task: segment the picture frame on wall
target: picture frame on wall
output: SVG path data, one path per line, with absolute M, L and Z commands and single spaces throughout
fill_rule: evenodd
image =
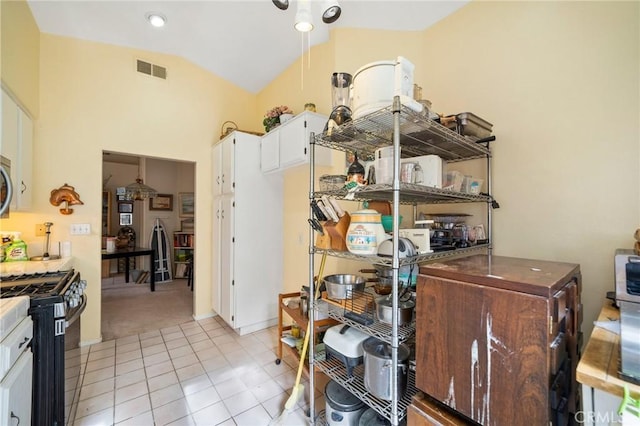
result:
M 158 194 L 157 196 L 149 199 L 149 210 L 173 211 L 173 194 Z
M 119 222 L 120 226 L 129 226 L 133 225 L 133 217 L 132 213 L 120 213 L 119 216 Z
M 133 211 L 133 202 L 118 202 L 118 212 L 121 213 L 132 213 Z
M 179 204 L 179 217 L 194 217 L 195 208 L 194 197 L 194 193 L 190 192 L 183 192 L 178 194 Z

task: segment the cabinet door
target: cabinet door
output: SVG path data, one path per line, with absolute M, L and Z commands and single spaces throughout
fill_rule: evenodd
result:
M 19 152 L 19 161 L 20 167 L 18 168 L 19 178 L 19 187 L 16 183 L 17 205 L 16 207 L 18 211 L 30 211 L 32 204 L 32 177 L 33 159 L 32 155 L 33 149 L 33 121 L 27 116 L 25 112 L 19 109 L 19 123 L 20 129 Z
M 223 196 L 220 201 L 220 221 L 219 238 L 220 242 L 219 251 L 219 262 L 220 286 L 219 290 L 220 300 L 219 308 L 217 312 L 229 325 L 234 326 L 235 297 L 234 278 L 234 208 L 233 210 L 234 201 L 233 197 Z
M 11 160 L 11 177 L 14 188 L 13 198 L 10 205 L 11 211 L 28 211 L 31 207 L 32 190 L 31 186 L 32 166 L 33 124 L 28 116 L 9 95 L 2 91 L 2 155 Z
M 280 161 L 280 167 L 284 168 L 293 165 L 308 162 L 308 148 L 309 142 L 308 138 L 307 123 L 304 115 L 292 119 L 291 121 L 279 127 Z
M 261 138 L 261 169 L 263 173 L 274 171 L 279 169 L 280 165 L 280 155 L 279 134 L 279 130 L 277 129 L 270 132 Z
M 221 238 L 222 228 L 221 216 L 222 204 L 222 199 L 219 197 L 213 199 L 212 230 L 212 288 L 211 293 L 213 310 L 217 313 L 219 313 L 221 309 L 221 270 L 223 267 L 221 259 L 221 250 L 222 242 Z
M 18 176 L 19 162 L 18 146 L 20 129 L 19 128 L 19 109 L 13 100 L 2 90 L 2 134 L 1 149 L 2 155 L 11 161 L 11 179 L 14 189 L 14 194 L 10 206 L 11 211 L 17 211 L 17 195 L 20 189 L 20 181 Z
M 421 276 L 416 303 L 416 387 L 468 417 L 483 424 L 522 425 L 549 425 L 548 322 L 548 300 L 542 297 L 458 281 Z
M 222 194 L 222 143 L 220 142 L 213 146 L 212 153 L 212 167 L 213 191 L 214 197 Z
M 229 194 L 234 191 L 235 181 L 235 157 L 234 153 L 236 140 L 235 134 L 234 136 L 223 140 L 221 148 L 222 148 L 222 173 L 221 177 L 222 189 L 222 194 Z

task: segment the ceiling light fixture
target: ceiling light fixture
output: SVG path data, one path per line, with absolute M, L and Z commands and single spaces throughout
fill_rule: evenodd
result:
M 341 8 L 337 0 L 326 0 L 323 6 L 322 21 L 328 24 L 335 22 L 340 16 L 341 12 Z
M 140 177 L 140 166 L 138 163 L 138 176 L 134 183 L 127 185 L 125 189 L 125 198 L 128 200 L 140 201 L 149 198 L 153 198 L 157 197 L 158 193 L 155 189 L 143 183 L 143 181 Z
M 313 23 L 313 19 L 311 11 L 311 0 L 298 0 L 297 10 L 295 18 L 294 28 L 300 32 L 308 32 L 312 31 L 314 27 Z M 323 0 L 322 9 L 322 21 L 327 24 L 335 23 L 341 14 L 341 8 L 337 0 Z M 289 0 L 272 0 L 272 2 L 279 10 L 287 10 L 289 6 Z
M 272 0 L 273 4 L 278 8 L 281 10 L 286 10 L 289 6 L 289 0 Z
M 297 31 L 302 32 L 308 32 L 313 30 L 313 20 L 311 12 L 311 7 L 310 0 L 298 0 L 298 5 L 296 14 L 294 27 Z
M 159 13 L 154 12 L 150 12 L 146 14 L 146 18 L 152 26 L 159 28 L 164 26 L 167 22 L 167 18 L 163 15 Z

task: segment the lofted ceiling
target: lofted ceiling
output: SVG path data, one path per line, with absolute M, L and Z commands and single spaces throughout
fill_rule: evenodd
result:
M 180 56 L 252 93 L 257 93 L 302 55 L 303 46 L 325 43 L 329 38 L 329 30 L 336 27 L 411 31 L 424 30 L 466 4 L 469 0 L 411 0 L 338 0 L 343 12 L 334 24 L 324 24 L 320 19 L 323 0 L 312 0 L 312 11 L 315 27 L 309 34 L 309 40 L 293 28 L 297 5 L 296 0 L 291 0 L 289 8 L 283 11 L 275 7 L 271 0 L 187 0 L 173 1 L 139 0 L 120 1 L 112 0 L 27 0 L 37 24 L 41 32 Z M 167 24 L 162 28 L 154 28 L 145 20 L 148 12 L 158 12 L 167 17 Z

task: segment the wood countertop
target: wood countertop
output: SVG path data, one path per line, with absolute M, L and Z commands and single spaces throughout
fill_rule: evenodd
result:
M 640 386 L 620 379 L 618 375 L 620 355 L 620 336 L 614 332 L 595 326 L 579 362 L 576 373 L 578 382 L 603 391 L 622 397 L 624 385 L 628 385 L 628 389 L 632 395 L 640 395 Z M 611 300 L 605 299 L 597 321 L 619 320 L 619 310 L 613 306 Z

